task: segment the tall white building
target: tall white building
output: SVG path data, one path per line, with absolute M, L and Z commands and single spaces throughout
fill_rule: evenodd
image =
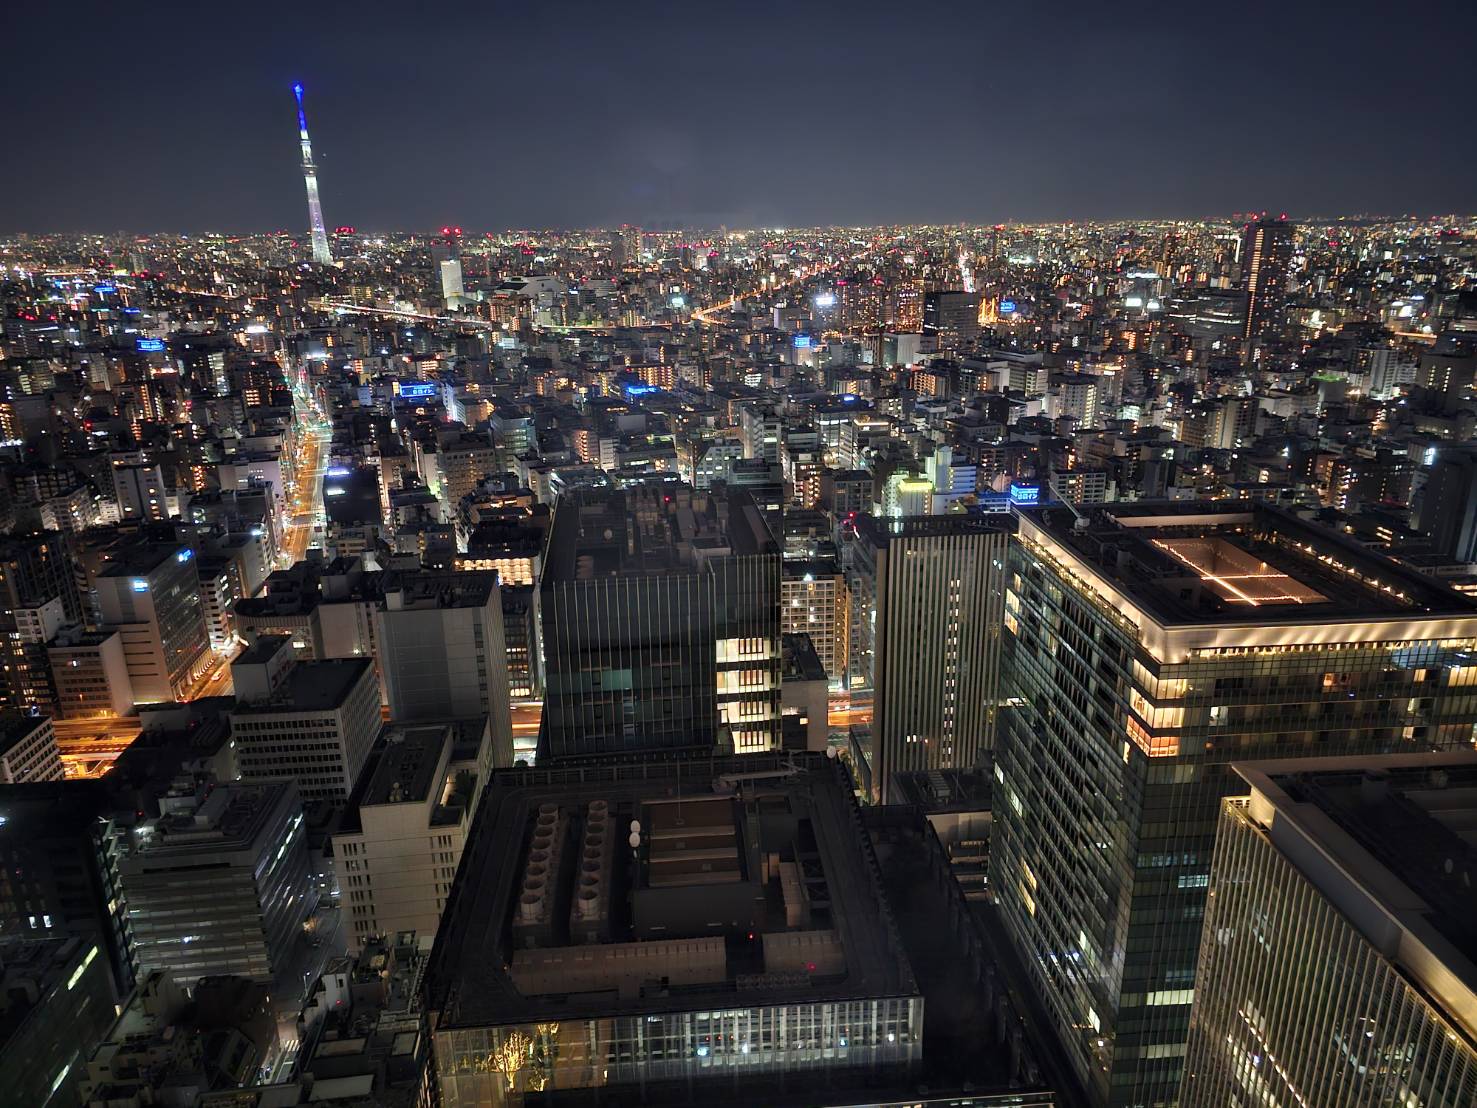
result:
M 1474 960 L 1473 834 L 1477 818 L 1477 756 L 1470 748 L 1451 752 L 1237 763 L 1234 768 L 1250 795 L 1223 799 L 1208 889 L 1180 1105 L 1195 1108 L 1317 1104 L 1323 1108 L 1352 1108 L 1380 1104 L 1449 1108 L 1477 1103 L 1477 965 Z
M 193 549 L 179 545 L 144 543 L 127 549 L 104 568 L 95 583 L 103 627 L 120 631 L 133 696 L 136 703 L 164 702 L 183 698 L 210 662 L 209 643 Z
M 443 297 L 447 308 L 456 308 L 460 306 L 464 298 L 463 274 L 460 260 L 453 258 L 440 261 L 440 274 Z
M 477 810 L 476 799 L 491 769 L 491 734 L 486 717 L 392 726 L 375 748 L 333 834 L 333 852 L 350 924 L 348 935 L 350 952 L 357 952 L 372 936 L 407 931 L 434 936 Z
M 512 764 L 511 721 L 502 610 L 496 574 L 487 572 L 437 573 L 421 572 L 401 574 L 386 587 L 380 630 L 380 659 L 392 718 L 399 722 L 450 717 L 486 716 L 490 719 L 494 765 L 505 766 Z
M 296 662 L 289 637 L 263 636 L 231 665 L 237 703 L 229 718 L 242 779 L 249 782 L 292 777 L 305 799 L 341 802 L 347 798 L 364 765 L 381 725 L 378 686 L 370 659 L 358 658 Z

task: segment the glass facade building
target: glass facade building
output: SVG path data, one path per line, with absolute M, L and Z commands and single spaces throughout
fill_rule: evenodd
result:
M 527 1093 L 617 1086 L 637 1095 L 649 1085 L 757 1078 L 772 1082 L 784 1074 L 807 1075 L 826 1069 L 881 1068 L 913 1062 L 921 1055 L 923 1000 L 919 995 L 789 1004 L 756 1004 L 736 994 L 722 1010 L 678 1011 L 445 1030 L 436 1033 L 437 1080 L 444 1108 L 520 1105 Z
M 607 765 L 505 770 L 491 776 L 424 979 L 436 1092 L 445 1108 L 541 1103 L 535 1096 L 589 1092 L 589 1103 L 700 1102 L 706 1088 L 724 1096 L 751 1089 L 753 1104 L 846 1080 L 853 1087 L 911 1085 L 922 1057 L 924 1001 L 880 884 L 878 865 L 843 768 L 825 757 L 769 756 L 632 760 Z
M 1469 829 L 1477 812 L 1477 753 L 1460 753 L 1238 765 L 1251 796 L 1223 801 L 1211 875 L 1181 1108 L 1408 1106 L 1412 1108 L 1459 1108 L 1477 1103 L 1477 901 L 1470 877 L 1477 860 Z
M 617 754 L 657 749 L 729 747 L 740 754 L 778 748 L 780 725 L 780 553 L 751 497 L 742 493 L 725 497 L 667 483 L 612 492 L 574 494 L 559 500 L 539 594 L 546 682 L 542 747 L 555 757 Z
M 1323 530 L 1270 507 L 1229 504 L 1110 505 L 1079 526 L 1064 508 L 1023 511 L 1009 566 L 1005 607 L 1005 706 L 997 733 L 995 827 L 990 873 L 1002 919 L 1094 1104 L 1173 1105 L 1181 1081 L 1219 802 L 1239 787 L 1229 765 L 1236 760 L 1427 750 L 1471 743 L 1477 716 L 1477 609 L 1465 597 Z

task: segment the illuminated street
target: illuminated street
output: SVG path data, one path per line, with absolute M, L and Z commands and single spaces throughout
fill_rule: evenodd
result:
M 140 724 L 138 718 L 124 718 L 93 720 L 53 720 L 53 726 L 67 777 L 97 777 L 107 772 L 113 762 L 140 734 Z
M 869 725 L 872 720 L 871 694 L 863 692 L 833 693 L 829 697 L 828 720 L 829 727 L 834 730 L 843 730 L 853 726 Z

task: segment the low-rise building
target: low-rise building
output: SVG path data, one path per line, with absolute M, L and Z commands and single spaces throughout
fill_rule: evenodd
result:
M 89 719 L 112 718 L 128 714 L 134 703 L 121 634 L 118 630 L 87 631 L 75 624 L 61 629 L 47 648 L 58 715 L 64 719 Z

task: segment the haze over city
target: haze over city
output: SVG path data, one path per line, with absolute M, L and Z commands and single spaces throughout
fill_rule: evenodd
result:
M 1062 3 L 635 4 L 464 4 L 435 9 L 388 3 L 201 5 L 165 0 L 140 11 L 94 0 L 69 5 L 64 34 L 45 5 L 17 5 L 8 14 L 7 101 L 25 137 L 0 185 L 0 229 L 19 231 L 262 231 L 296 226 L 296 190 L 280 169 L 293 148 L 280 127 L 284 91 L 297 80 L 309 87 L 328 203 L 336 222 L 371 229 L 647 226 L 669 229 L 1191 217 L 1269 210 L 1305 215 L 1435 213 L 1471 210 L 1477 152 L 1464 137 L 1460 82 L 1477 26 L 1473 5 L 1452 0 L 1422 6 L 1418 20 L 1379 3 L 1206 5 Z

